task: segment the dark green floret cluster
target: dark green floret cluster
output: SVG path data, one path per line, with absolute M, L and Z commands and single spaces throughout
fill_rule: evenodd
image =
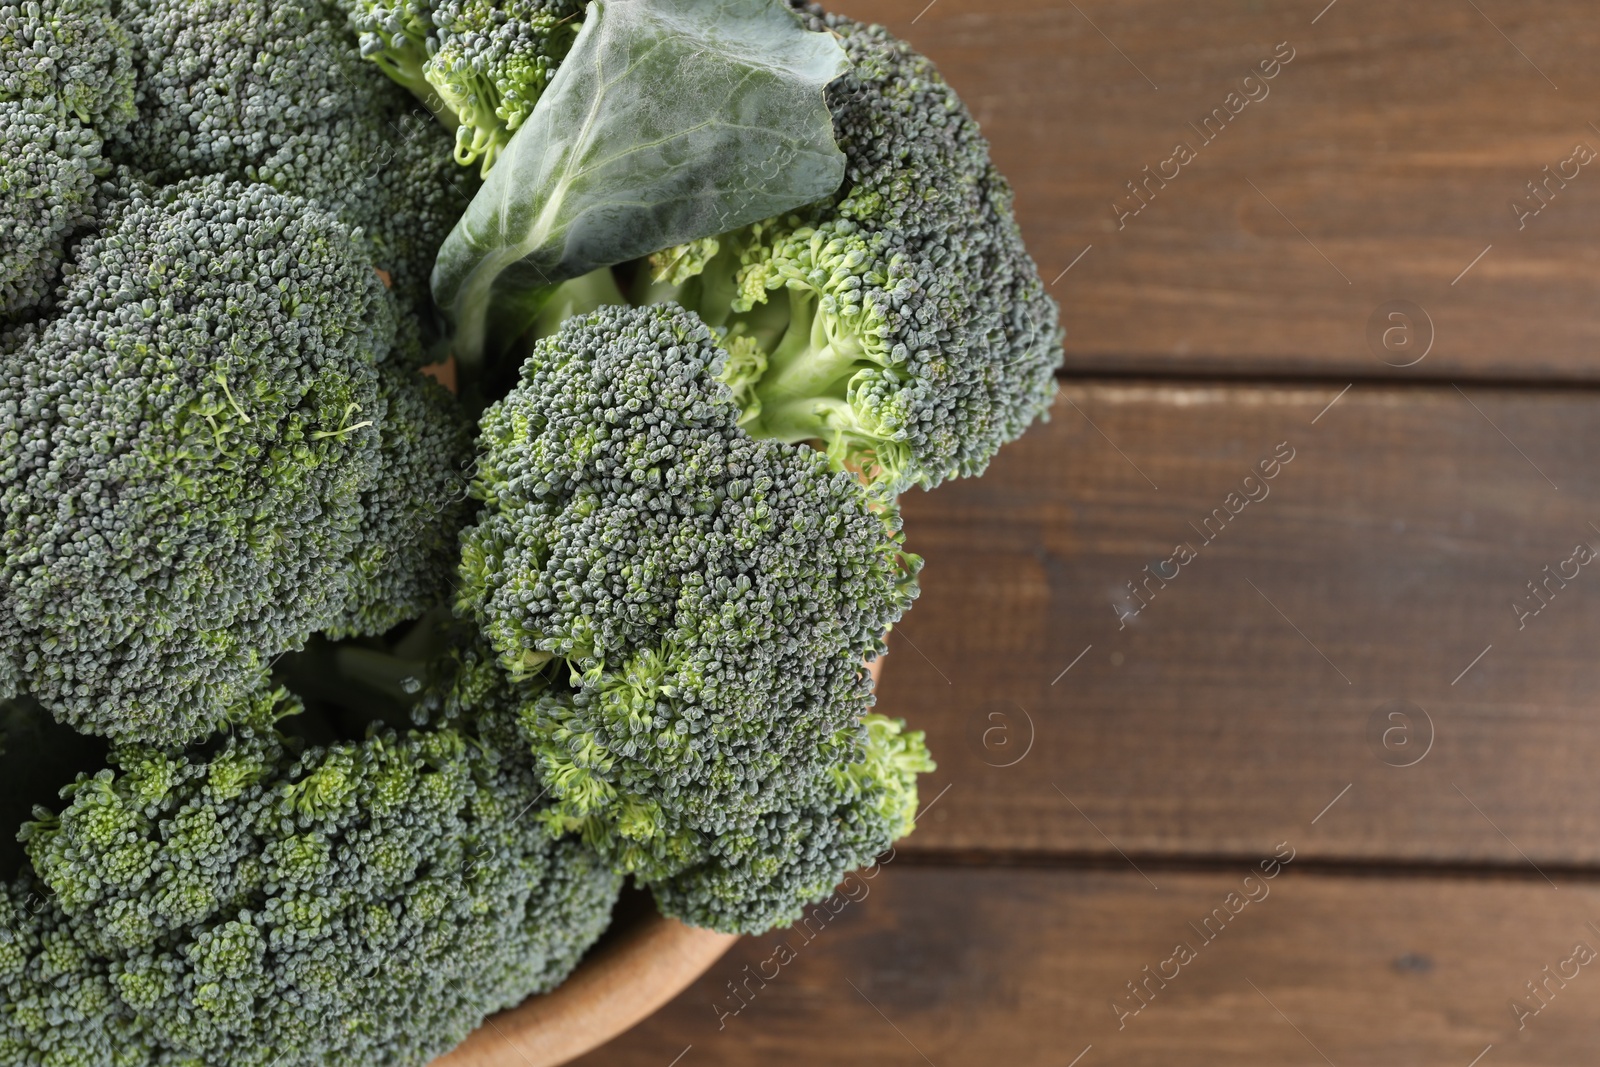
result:
M 8 0 L 0 5 L 0 101 L 33 100 L 59 121 L 74 121 L 107 137 L 124 129 L 135 120 L 135 71 L 133 41 L 110 0 Z
M 359 58 L 342 12 L 314 0 L 251 4 L 132 1 L 121 5 L 51 2 L 0 7 L 0 236 L 11 237 L 0 278 L 0 412 L 0 693 L 26 691 L 76 728 L 120 740 L 173 743 L 202 738 L 216 728 L 223 707 L 257 684 L 268 662 L 321 629 L 365 635 L 417 616 L 443 595 L 453 569 L 455 532 L 464 518 L 462 467 L 470 462 L 470 420 L 458 402 L 415 377 L 434 332 L 426 281 L 434 251 L 467 197 L 443 136 L 399 88 Z
M 0 3 L 0 251 L 0 325 L 28 317 L 48 302 L 72 238 L 85 230 L 95 217 L 95 187 L 111 166 L 102 153 L 102 139 L 125 129 L 134 117 L 134 71 L 132 37 L 113 16 L 109 0 L 32 0 L 26 3 Z
M 184 742 L 215 729 L 218 711 L 253 686 L 266 658 L 294 645 L 342 606 L 362 515 L 359 495 L 377 480 L 380 433 L 367 417 L 378 404 L 376 360 L 384 356 L 393 327 L 380 283 L 344 226 L 312 205 L 263 187 L 204 177 L 153 190 L 132 189 L 67 266 L 56 313 L 0 358 L 0 587 L 24 633 L 22 663 L 28 689 L 75 727 L 122 740 Z
M 555 670 L 558 683 L 522 711 L 558 803 L 548 818 L 560 828 L 574 829 L 647 883 L 661 881 L 698 864 L 734 878 L 735 864 L 779 862 L 787 819 L 827 820 L 871 788 L 843 787 L 833 777 L 860 757 L 872 695 L 863 660 L 883 652 L 883 634 L 911 603 L 919 560 L 903 551 L 894 511 L 875 509 L 860 482 L 812 450 L 751 438 L 738 426 L 739 410 L 718 377 L 726 357 L 713 332 L 690 311 L 662 304 L 644 309 L 610 306 L 568 321 L 529 355 L 516 388 L 483 416 L 476 494 L 486 505 L 478 523 L 464 533 L 460 607 L 475 620 L 514 679 Z M 754 931 L 830 889 L 841 875 L 887 846 L 904 824 L 880 820 L 850 845 L 800 830 L 816 854 L 786 857 L 808 869 L 780 879 L 738 879 L 747 895 L 766 883 L 750 924 L 715 905 L 739 892 L 672 890 L 691 922 Z M 896 778 L 885 789 L 913 788 Z
M 543 789 L 530 761 L 491 718 L 464 719 L 423 731 L 376 730 L 365 741 L 310 744 L 293 735 L 301 704 L 281 690 L 263 688 L 231 708 L 229 736 L 205 753 L 139 745 L 117 746 L 105 768 L 66 787 L 59 810 L 43 810 L 22 829 L 34 871 L 0 893 L 0 1062 L 21 1067 L 104 1064 L 425 1063 L 459 1043 L 481 1017 L 558 983 L 607 923 L 621 879 L 578 841 L 553 839 L 538 818 Z
M 104 164 L 100 139 L 87 127 L 59 121 L 35 101 L 0 101 L 0 247 L 7 251 L 0 265 L 0 322 L 44 304 L 57 280 L 69 238 L 92 222 L 94 193 Z
M 426 1067 L 498 1013 L 563 983 L 608 926 L 625 883 L 662 915 L 715 931 L 757 934 L 794 920 L 915 828 L 919 777 L 934 770 L 922 733 L 876 710 L 875 664 L 916 597 L 923 560 L 906 549 L 898 494 L 982 469 L 1047 407 L 1062 334 L 976 124 L 930 63 L 884 31 L 783 0 L 0 0 L 0 1065 L 7 1067 Z
M 469 509 L 467 485 L 473 463 L 474 432 L 461 404 L 440 384 L 392 361 L 378 370 L 378 398 L 382 417 L 376 479 L 361 496 L 362 518 L 350 557 L 352 586 L 339 617 L 321 627 L 330 636 L 378 635 L 419 616 L 446 599 L 453 586 L 458 555 L 457 536 Z
M 416 102 L 355 52 L 344 9 L 323 0 L 122 0 L 121 17 L 140 47 L 139 120 L 113 145 L 118 158 L 152 180 L 164 182 L 195 174 L 215 174 L 260 183 L 316 202 L 362 236 L 371 262 L 390 276 L 403 310 L 416 314 L 428 307 L 428 277 L 439 245 L 476 190 L 475 180 L 450 162 L 449 138 Z

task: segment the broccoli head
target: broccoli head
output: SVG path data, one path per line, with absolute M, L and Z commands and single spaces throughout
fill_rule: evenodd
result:
M 241 1067 L 308 1067 L 331 1063 L 426 1064 L 464 1039 L 487 1015 L 557 985 L 606 925 L 621 880 L 577 840 L 553 840 L 537 817 L 543 789 L 526 753 L 502 742 L 509 730 L 487 719 L 462 719 L 424 731 L 375 730 L 363 741 L 308 745 L 288 733 L 301 707 L 287 692 L 262 689 L 230 708 L 230 736 L 206 752 L 119 745 L 104 769 L 62 790 L 67 805 L 55 814 L 43 808 L 22 833 L 34 868 L 0 902 L 0 1060 L 20 1067 L 224 1063 Z
M 575 38 L 587 0 L 400 0 L 395 4 L 376 0 L 342 0 L 352 9 L 351 20 L 360 33 L 361 52 L 426 104 L 456 134 L 455 160 L 464 167 L 479 161 L 485 175 L 506 143 L 527 117 Z
M 0 266 L 0 322 L 21 320 L 47 303 L 72 239 L 85 230 L 94 218 L 96 186 L 109 167 L 102 155 L 102 139 L 123 130 L 134 117 L 134 70 L 132 37 L 113 15 L 109 0 L 34 0 L 22 4 L 0 0 L 0 247 L 6 251 Z
M 470 504 L 467 490 L 473 459 L 474 430 L 459 401 L 437 382 L 392 361 L 379 368 L 380 419 L 377 423 L 381 440 L 378 478 L 362 497 L 363 516 L 352 560 L 353 588 L 340 617 L 322 630 L 329 636 L 378 635 L 442 602 L 453 585 L 459 553 L 458 536 Z
M 475 493 L 486 504 L 478 523 L 464 533 L 460 610 L 475 619 L 513 680 L 566 672 L 572 680 L 521 701 L 521 716 L 558 802 L 545 817 L 558 829 L 576 829 L 623 868 L 655 881 L 700 860 L 705 840 L 746 833 L 752 818 L 786 812 L 813 795 L 816 777 L 839 763 L 873 698 L 863 660 L 882 652 L 885 631 L 911 603 L 919 560 L 903 551 L 895 512 L 875 508 L 855 476 L 831 470 L 821 453 L 773 441 L 754 441 L 737 426 L 739 411 L 717 376 L 726 356 L 705 324 L 679 307 L 609 307 L 572 319 L 533 348 L 517 388 L 483 415 Z
M 7 250 L 0 264 L 0 321 L 15 318 L 46 303 L 57 281 L 69 241 L 93 220 L 99 175 L 107 168 L 101 153 L 102 142 L 92 129 L 58 116 L 39 100 L 0 101 L 0 248 Z
M 828 89 L 838 140 L 848 159 L 846 180 L 835 197 L 804 210 L 657 254 L 644 274 L 639 299 L 675 301 L 702 314 L 734 355 L 727 369 L 751 436 L 790 441 L 821 440 L 837 466 L 861 470 L 887 492 L 982 472 L 997 449 L 1047 412 L 1062 338 L 1056 305 L 1046 294 L 1013 219 L 1010 188 L 994 167 L 976 123 L 930 62 L 880 28 L 796 4 L 807 26 L 838 34 L 852 63 L 851 72 Z
M 831 896 L 847 872 L 866 866 L 894 842 L 912 831 L 917 813 L 917 775 L 935 769 L 920 731 L 906 732 L 904 722 L 870 713 L 859 726 L 830 739 L 827 749 L 834 760 L 807 783 L 807 787 L 785 804 L 714 836 L 700 836 L 695 861 L 650 883 L 660 911 L 689 923 L 726 932 L 758 933 L 799 919 L 805 905 Z
M 315 201 L 365 237 L 371 263 L 391 275 L 401 306 L 411 312 L 430 308 L 429 277 L 437 249 L 475 192 L 475 179 L 453 167 L 448 136 L 406 93 L 361 58 L 343 12 L 319 0 L 123 0 L 123 18 L 143 49 L 139 91 L 141 121 L 112 147 L 113 159 L 130 165 L 158 184 L 210 173 L 259 183 Z
M 266 658 L 294 646 L 343 608 L 362 515 L 361 497 L 376 480 L 381 437 L 370 421 L 380 402 L 375 361 L 385 353 L 394 324 L 380 283 L 347 228 L 309 203 L 262 187 L 208 177 L 150 191 L 132 182 L 95 237 L 82 242 L 64 273 L 56 315 L 19 332 L 0 354 L 0 592 L 13 619 L 11 658 L 20 662 L 26 688 L 66 723 L 117 740 L 180 742 L 210 732 L 220 708 L 253 685 Z
M 0 102 L 35 101 L 59 122 L 75 121 L 108 138 L 134 121 L 134 49 L 131 35 L 116 17 L 110 0 L 0 0 Z

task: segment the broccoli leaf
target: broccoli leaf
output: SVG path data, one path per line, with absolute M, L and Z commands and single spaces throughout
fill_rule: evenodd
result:
M 816 201 L 841 186 L 845 164 L 821 90 L 849 67 L 845 54 L 831 36 L 805 30 L 778 0 L 594 0 L 570 53 L 440 250 L 433 272 L 434 295 L 455 321 L 455 355 L 469 368 L 506 348 L 531 321 L 555 285 L 594 270 L 718 233 Z

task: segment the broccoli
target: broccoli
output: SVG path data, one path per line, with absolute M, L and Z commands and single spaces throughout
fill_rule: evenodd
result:
M 22 829 L 0 854 L 0 1063 L 31 1067 L 294 1067 L 362 1063 L 424 1066 L 496 1011 L 559 984 L 603 930 L 625 877 L 653 892 L 661 913 L 722 931 L 758 932 L 790 920 L 914 827 L 918 776 L 933 769 L 922 734 L 878 713 L 867 665 L 916 596 L 921 559 L 906 551 L 895 493 L 973 472 L 1043 409 L 1060 333 L 974 124 L 926 62 L 879 31 L 771 0 L 645 0 L 588 8 L 580 0 L 0 0 L 0 579 L 0 824 Z M 418 371 L 448 350 L 462 364 L 465 403 Z M 453 226 L 462 247 L 435 262 Z
M 949 476 L 981 474 L 994 453 L 1048 410 L 1062 338 L 1055 304 L 1046 294 L 1013 220 L 1010 188 L 990 162 L 987 145 L 966 109 L 929 61 L 881 29 L 795 3 L 807 26 L 839 35 L 853 70 L 828 90 L 838 140 L 848 159 L 847 180 L 836 195 L 811 207 L 657 254 L 642 273 L 637 300 L 676 302 L 700 313 L 734 354 L 727 371 L 740 400 L 746 430 L 756 438 L 824 442 L 836 466 L 861 470 L 889 494 L 917 484 L 929 489 Z
M 810 449 L 752 439 L 737 426 L 739 411 L 716 375 L 726 356 L 704 323 L 679 307 L 609 307 L 572 319 L 534 348 L 512 393 L 483 415 L 475 493 L 486 509 L 463 535 L 459 610 L 475 620 L 514 681 L 544 676 L 563 663 L 572 681 L 521 701 L 521 717 L 558 801 L 544 817 L 557 829 L 578 830 L 607 857 L 647 881 L 659 881 L 706 860 L 707 841 L 739 857 L 753 819 L 783 825 L 804 809 L 856 803 L 874 791 L 818 792 L 817 780 L 857 757 L 859 725 L 873 698 L 863 659 L 883 652 L 884 632 L 911 603 L 920 560 L 904 552 L 893 509 L 874 510 L 862 484 Z M 820 883 L 873 856 L 907 826 L 882 819 L 854 839 L 822 844 L 794 860 L 806 869 L 788 883 L 808 900 Z M 738 927 L 735 911 L 700 910 L 691 891 L 680 892 L 691 921 Z M 767 902 L 749 912 L 761 917 L 805 901 Z
M 59 723 L 35 701 L 24 697 L 0 700 L 0 779 L 5 785 L 0 791 L 0 885 L 10 880 L 26 862 L 25 853 L 16 838 L 17 828 L 27 821 L 36 806 L 58 801 L 60 788 L 82 770 L 103 767 L 109 750 L 105 740 L 79 733 Z
M 873 713 L 864 717 L 860 731 L 848 731 L 830 743 L 840 761 L 817 776 L 790 803 L 762 813 L 744 825 L 728 829 L 706 842 L 693 865 L 651 883 L 660 911 L 690 923 L 727 932 L 758 933 L 798 920 L 805 905 L 831 896 L 845 874 L 868 864 L 894 841 L 912 832 L 917 814 L 916 775 L 935 769 L 920 731 L 906 732 L 903 722 Z
M 22 643 L 20 628 L 8 604 L 0 603 L 0 700 L 16 697 L 21 685 L 21 667 L 20 658 Z
M 262 688 L 229 709 L 230 736 L 207 750 L 183 751 L 136 745 L 116 747 L 105 768 L 65 788 L 60 812 L 42 810 L 22 831 L 33 867 L 0 898 L 0 1061 L 21 1067 L 222 1063 L 244 1067 L 307 1067 L 330 1063 L 426 1064 L 464 1039 L 486 1016 L 558 984 L 606 925 L 621 879 L 577 840 L 553 840 L 537 817 L 543 788 L 506 722 L 483 714 L 407 734 L 379 728 L 360 741 L 309 746 L 289 733 L 302 708 L 286 691 Z
M 75 121 L 106 138 L 120 132 L 135 119 L 133 38 L 114 13 L 112 0 L 0 0 L 0 102 L 37 101 L 59 122 Z
M 113 16 L 107 0 L 45 0 L 19 4 L 0 1 L 0 247 L 7 250 L 0 267 L 0 324 L 36 314 L 48 301 L 71 240 L 88 228 L 94 217 L 97 182 L 110 168 L 102 153 L 103 138 L 122 131 L 134 116 L 133 48 L 130 35 Z
M 322 628 L 330 636 L 377 635 L 420 615 L 444 599 L 453 582 L 458 555 L 457 536 L 468 511 L 467 485 L 473 456 L 473 427 L 458 401 L 439 384 L 401 366 L 386 364 L 379 371 L 379 391 L 383 414 L 377 424 L 381 438 L 378 480 L 362 497 L 363 516 L 352 561 L 354 587 L 339 618 Z
M 465 167 L 478 161 L 485 175 L 509 139 L 527 117 L 575 38 L 587 0 L 400 0 L 396 5 L 375 0 L 342 0 L 351 8 L 351 21 L 360 33 L 361 52 L 426 104 L 456 136 L 455 161 Z
M 95 215 L 95 194 L 105 165 L 100 138 L 90 128 L 56 117 L 41 101 L 0 101 L 0 246 L 7 250 L 0 267 L 0 320 L 17 319 L 46 303 L 56 283 L 69 240 L 87 227 Z
M 0 355 L 0 589 L 21 644 L 0 654 L 20 663 L 27 690 L 78 729 L 120 740 L 184 742 L 213 730 L 219 708 L 254 684 L 265 659 L 293 646 L 344 608 L 363 515 L 360 498 L 380 476 L 378 369 L 394 327 L 381 285 L 345 226 L 304 200 L 212 177 L 149 191 L 132 182 L 96 237 L 83 241 L 65 272 L 55 317 L 20 332 Z
M 361 58 L 342 11 L 320 0 L 124 0 L 123 18 L 142 48 L 139 93 L 141 121 L 111 146 L 110 154 L 159 184 L 208 173 L 261 183 L 317 202 L 366 237 L 370 262 L 390 275 L 402 310 L 413 315 L 429 313 L 429 276 L 437 249 L 476 190 L 475 179 L 453 167 L 447 134 L 402 90 Z

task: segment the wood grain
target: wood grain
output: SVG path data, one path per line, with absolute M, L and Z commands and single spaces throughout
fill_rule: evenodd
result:
M 879 708 L 924 728 L 940 768 L 924 785 L 924 802 L 935 801 L 905 847 L 936 855 L 982 851 L 1074 856 L 1251 856 L 1268 841 L 1292 837 L 1305 855 L 1323 860 L 1556 866 L 1600 863 L 1600 656 L 1600 568 L 1568 563 L 1578 543 L 1600 545 L 1600 395 L 1589 391 L 1497 390 L 1372 385 L 1284 387 L 1086 382 L 1065 384 L 1051 420 L 1002 452 L 986 476 L 904 498 L 908 546 L 927 557 L 921 598 L 891 638 Z M 1419 705 L 1432 725 L 1431 749 L 1416 713 L 1413 733 L 1370 734 L 1372 717 L 1397 699 Z M 1578 573 L 1533 616 L 1512 609 L 1548 566 Z M 1270 481 L 1245 481 L 1261 461 L 1287 449 L 1295 455 Z M 1126 582 L 1144 580 L 1148 604 L 1124 625 Z M 1167 565 L 1179 543 L 1197 550 L 1188 565 Z M 1268 496 L 1228 513 L 1247 491 Z M 1172 575 L 1164 588 L 1144 567 Z
M 1542 204 L 1526 189 L 1583 143 L 1599 151 L 1600 19 L 1580 0 L 1376 3 L 1361 0 L 1190 4 L 1179 0 L 991 0 L 846 0 L 838 9 L 886 25 L 934 59 L 984 126 L 997 164 L 1015 185 L 1018 214 L 1043 276 L 1065 307 L 1068 367 L 1078 370 L 1593 380 L 1599 374 L 1600 296 L 1600 165 L 1577 166 L 1575 179 L 1548 186 L 1548 205 L 1520 226 L 1510 201 Z M 1432 319 L 1437 340 L 1426 360 L 1403 372 L 1379 362 L 1364 335 L 1375 308 L 1396 298 L 1414 300 Z M 1285 41 L 1295 57 L 1240 110 L 1208 144 L 1192 130 Z M 1123 222 L 1111 205 L 1138 206 L 1127 185 L 1159 170 L 1180 140 L 1197 156 L 1164 185 L 1150 184 L 1147 207 Z M 1489 245 L 1494 248 L 1457 282 L 1456 277 Z
M 1540 881 L 1308 876 L 1292 863 L 1271 881 L 1244 881 L 1249 868 L 1210 873 L 1153 872 L 1159 891 L 1131 871 L 933 870 L 888 866 L 860 892 L 804 927 L 745 940 L 664 1012 L 578 1063 L 595 1067 L 712 1067 L 716 1065 L 991 1065 L 1069 1067 L 1270 1064 L 1392 1067 L 1397 1064 L 1467 1065 L 1491 1044 L 1482 1067 L 1591 1063 L 1600 1010 L 1600 964 L 1568 965 L 1569 983 L 1548 985 L 1547 1001 L 1520 1031 L 1510 1003 L 1540 1006 L 1524 985 L 1560 968 L 1578 942 L 1599 950 L 1600 889 L 1591 883 L 1563 885 L 1559 893 Z M 1126 983 L 1145 980 L 1145 966 L 1173 975 L 1137 1014 L 1120 1018 L 1110 1004 L 1138 1005 Z M 1181 967 L 1166 963 L 1182 941 L 1195 957 Z M 1212 918 L 1209 943 L 1196 929 L 1219 908 L 1229 921 Z

